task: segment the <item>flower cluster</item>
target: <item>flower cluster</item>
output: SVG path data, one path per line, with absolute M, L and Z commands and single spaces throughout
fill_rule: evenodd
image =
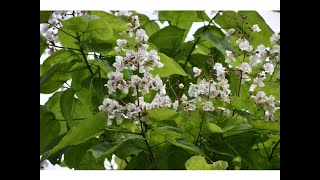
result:
M 274 33 L 270 38 L 272 48 L 266 47 L 261 43 L 255 50 L 243 34 L 236 42 L 239 46 L 240 52 L 233 52 L 228 50 L 225 52 L 227 57 L 225 60 L 226 63 L 230 63 L 236 61 L 235 54 L 239 55 L 243 54 L 243 61 L 240 66 L 235 67 L 236 74 L 241 78 L 241 82 L 242 84 L 247 81 L 251 81 L 249 75 L 254 67 L 258 67 L 262 70 L 255 77 L 249 89 L 249 93 L 253 93 L 256 87 L 261 87 L 266 86 L 264 82 L 268 74 L 271 76 L 269 82 L 272 77 L 276 67 L 280 64 L 280 36 L 278 33 Z M 265 113 L 264 119 L 273 119 L 273 115 L 275 111 L 280 107 L 275 107 L 275 98 L 271 94 L 268 98 L 263 91 L 261 91 L 257 93 L 257 95 L 252 97 L 255 102 L 259 105 L 263 105 Z M 260 32 L 261 30 L 257 24 L 255 24 L 249 29 L 253 32 Z M 227 31 L 227 36 L 231 36 L 237 31 L 232 28 Z M 245 62 L 245 55 L 250 52 L 251 54 L 249 57 L 249 63 Z M 280 79 L 280 70 L 277 75 L 277 78 Z M 230 64 L 229 67 L 233 67 Z M 218 66 L 221 67 L 221 65 Z
M 251 97 L 255 102 L 257 105 L 263 107 L 264 112 L 265 114 L 263 117 L 263 119 L 270 120 L 274 120 L 274 113 L 278 110 L 280 105 L 280 101 L 279 100 L 277 101 L 273 95 L 267 96 L 266 95 L 263 91 L 259 91 L 256 95 L 257 96 L 251 96 Z
M 178 101 L 171 103 L 171 100 L 166 93 L 165 86 L 158 75 L 154 76 L 150 73 L 155 67 L 161 68 L 165 65 L 160 62 L 160 58 L 158 55 L 157 51 L 153 50 L 148 51 L 149 46 L 145 43 L 149 38 L 145 31 L 140 28 L 139 18 L 136 16 L 130 16 L 128 25 L 129 29 L 127 32 L 135 36 L 137 51 L 129 48 L 132 47 L 126 39 L 117 39 L 117 46 L 113 49 L 119 53 L 115 58 L 115 62 L 112 64 L 116 71 L 108 73 L 108 80 L 106 86 L 110 95 L 118 90 L 125 94 L 129 93 L 130 87 L 133 91 L 132 96 L 138 97 L 135 103 L 128 103 L 121 107 L 114 99 L 111 104 L 107 99 L 99 109 L 109 113 L 108 125 L 112 125 L 112 119 L 116 119 L 118 125 L 122 122 L 122 117 L 132 119 L 137 123 L 137 118 L 144 120 L 141 116 L 145 109 L 150 109 L 163 107 L 167 107 L 177 109 L 178 105 Z M 139 97 L 139 94 L 144 95 L 148 94 L 150 90 L 156 91 L 157 92 L 153 100 L 149 103 L 144 101 L 144 96 Z M 128 70 L 134 73 L 129 79 L 125 79 L 123 73 L 124 70 Z M 127 15 L 131 13 L 124 13 L 118 12 L 118 14 Z M 123 57 L 119 54 L 124 54 Z
M 231 94 L 230 86 L 226 77 L 227 69 L 220 63 L 215 63 L 212 69 L 216 71 L 216 75 L 217 83 L 212 79 L 206 80 L 208 79 L 203 78 L 196 84 L 190 83 L 188 91 L 188 96 L 191 98 L 189 99 L 184 93 L 180 99 L 182 103 L 181 103 L 185 111 L 193 111 L 197 108 L 196 105 L 197 103 L 202 101 L 203 98 L 208 100 L 201 104 L 204 111 L 214 111 L 215 109 L 210 99 L 216 98 L 220 98 L 220 100 L 225 102 L 230 103 L 230 99 L 229 98 Z M 193 67 L 193 72 L 195 73 L 195 77 L 200 76 L 202 72 L 202 70 L 196 67 Z M 222 107 L 218 107 L 218 109 L 223 109 L 223 111 L 228 112 L 222 114 L 229 116 L 228 110 Z M 181 89 L 185 86 L 183 84 L 179 84 L 179 88 Z

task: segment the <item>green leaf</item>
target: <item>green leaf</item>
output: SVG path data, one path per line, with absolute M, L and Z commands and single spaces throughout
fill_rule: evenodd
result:
M 212 69 L 207 62 L 208 60 L 208 55 L 198 54 L 192 54 L 190 60 L 191 61 L 189 61 L 192 66 L 193 67 L 197 67 L 201 69 L 202 69 L 202 73 L 207 77 L 209 77 L 210 73 L 210 72 Z
M 137 154 L 145 149 L 146 149 L 144 139 L 142 136 L 136 135 L 130 135 L 125 138 L 119 142 L 108 142 L 100 144 L 92 148 L 92 150 L 93 154 L 96 159 L 101 159 L 101 158 L 109 155 L 112 153 L 116 154 L 119 158 L 123 159 L 132 154 Z
M 136 15 L 138 15 L 140 23 L 141 28 L 143 28 L 146 32 L 146 33 L 149 37 L 156 32 L 160 30 L 160 29 L 159 25 L 154 21 L 156 20 L 150 20 L 148 16 L 141 14 L 137 13 Z
M 184 42 L 181 46 L 177 48 L 177 51 L 174 57 L 171 58 L 178 60 L 176 61 L 178 62 L 182 60 L 185 60 L 188 56 L 192 48 L 193 48 L 194 42 L 190 41 L 186 41 L 188 42 Z
M 52 12 L 50 11 L 40 11 L 40 23 L 48 23 L 48 21 L 50 17 Z
M 165 155 L 167 158 L 167 166 L 169 166 L 165 169 L 180 170 L 186 170 L 185 163 L 192 155 L 188 153 L 188 152 L 181 148 L 174 146 L 170 146 L 170 147 L 166 153 Z
M 62 122 L 65 128 L 66 123 L 63 121 L 61 121 L 65 119 L 64 118 L 62 115 L 60 106 L 61 96 L 63 92 L 57 92 L 53 94 L 45 104 L 44 106 L 50 110 L 55 115 L 56 119 L 60 120 L 61 124 Z M 93 116 L 92 112 L 78 99 L 76 99 L 74 104 L 73 111 L 73 116 L 72 116 L 74 120 L 79 120 L 80 121 L 83 119 L 89 118 L 89 117 Z M 66 132 L 67 129 L 66 128 L 64 129 L 61 127 L 62 132 L 61 130 L 60 134 Z M 76 121 L 74 121 L 75 124 Z
M 46 48 L 47 42 L 45 37 L 40 33 L 40 58 Z
M 158 16 L 158 17 L 162 22 L 165 20 L 169 21 L 170 26 L 171 25 L 174 25 L 182 29 L 185 29 L 185 33 L 184 36 L 186 36 L 193 23 L 193 22 L 197 22 L 210 21 L 209 17 L 208 17 L 204 11 L 159 11 Z
M 93 152 L 87 151 L 83 157 L 80 162 L 79 167 L 78 169 L 81 170 L 105 170 L 104 163 L 104 161 L 97 161 L 94 157 L 92 153 Z
M 112 38 L 113 36 L 113 31 L 107 21 L 104 20 L 100 18 L 89 22 L 88 27 L 85 32 L 84 37 L 85 40 L 92 39 L 98 42 L 100 41 L 101 42 L 106 41 Z
M 71 78 L 71 74 L 72 73 L 68 72 L 75 64 L 78 60 L 76 60 L 66 63 L 58 63 L 53 66 L 46 72 L 40 77 L 40 93 L 49 94 L 54 92 L 60 88 L 65 82 Z
M 224 11 L 222 15 L 217 15 L 214 21 L 216 21 L 214 22 L 218 24 L 224 29 L 229 30 L 230 28 L 234 28 L 238 26 L 237 20 L 240 20 L 237 18 L 242 18 L 238 16 L 237 12 L 233 11 Z
M 157 47 L 159 51 L 167 55 L 168 56 L 173 57 L 177 50 L 177 47 L 181 47 L 180 46 L 183 42 L 184 38 L 184 34 L 185 30 L 180 28 L 176 26 L 167 26 L 162 29 L 156 32 L 151 36 L 150 35 L 149 41 Z
M 252 120 L 248 122 L 255 128 L 260 129 L 273 131 L 280 132 L 280 122 L 265 121 L 261 120 Z
M 254 131 L 245 131 L 245 132 L 225 137 L 225 140 L 230 148 L 242 157 L 245 157 L 248 152 L 248 150 L 252 149 L 252 148 L 256 143 L 257 138 L 258 140 L 259 135 Z
M 189 142 L 184 139 L 180 138 L 175 139 L 175 138 L 169 135 L 166 135 L 165 137 L 167 142 L 168 142 L 174 145 L 182 148 L 186 150 L 192 154 L 204 154 L 198 147 L 193 144 Z
M 61 113 L 60 106 L 60 99 L 63 92 L 56 92 L 50 97 L 49 98 L 47 102 L 46 102 L 44 106 L 48 109 L 53 113 L 54 113 L 56 119 L 63 119 L 63 117 Z
M 149 116 L 150 119 L 153 119 L 157 121 L 158 120 L 162 121 L 163 120 L 172 120 L 178 116 L 180 114 L 171 109 L 167 108 L 156 108 L 154 109 L 148 110 L 146 111 Z
M 115 156 L 115 163 L 118 165 L 117 170 L 124 170 L 127 165 L 126 161 L 119 158 L 120 157 Z
M 63 27 L 68 28 L 66 29 L 72 30 L 78 32 L 82 32 L 82 33 L 86 32 L 86 30 L 88 27 L 89 23 L 88 18 L 83 17 L 85 16 L 80 16 L 78 17 L 74 17 L 69 19 L 65 21 L 62 21 Z M 92 21 L 94 18 L 97 19 L 99 18 L 97 16 L 93 16 L 93 17 Z
M 75 52 L 71 50 L 66 50 L 62 49 L 57 51 L 56 51 L 52 54 L 43 62 L 42 67 L 43 74 L 50 69 L 50 68 L 58 63 L 66 63 L 76 59 L 79 59 L 80 61 L 80 58 Z
M 217 125 L 208 121 L 208 118 L 206 118 L 204 124 L 203 129 L 201 130 L 205 131 L 206 130 L 212 133 L 222 133 L 225 131 L 221 129 L 222 128 Z
M 75 37 L 77 37 L 77 32 L 74 31 L 69 29 L 68 28 L 63 26 L 58 31 L 58 36 L 59 40 L 64 47 L 72 48 L 76 49 L 80 49 L 79 43 Z
M 231 71 L 230 73 L 229 71 L 230 74 L 227 78 L 230 85 L 230 89 L 232 94 L 235 96 L 238 94 L 240 82 L 240 77 L 237 76 L 236 73 Z M 241 91 L 241 87 L 240 88 L 240 93 Z M 243 84 L 240 85 L 242 86 Z
M 248 161 L 249 161 L 248 165 L 250 169 L 259 170 L 268 170 L 272 169 L 272 165 L 269 161 L 267 157 L 262 156 L 261 154 L 254 150 L 249 150 L 248 153 Z
M 46 159 L 48 158 L 46 156 L 50 150 L 60 142 L 63 137 L 68 133 L 66 131 L 65 133 L 61 133 L 46 145 L 40 153 L 42 155 L 43 155 L 40 160 L 42 162 Z
M 90 42 L 84 42 L 83 45 L 84 43 L 84 48 L 89 52 L 95 52 L 101 54 L 105 54 L 113 50 L 112 48 L 112 44 L 108 43 L 97 43 L 93 42 L 89 43 Z
M 231 104 L 237 109 L 239 110 L 244 109 L 248 110 L 251 113 L 255 112 L 257 110 L 257 106 L 256 105 L 251 99 L 247 99 L 241 98 L 237 96 L 233 96 L 229 99 L 231 100 Z
M 64 46 L 72 48 L 79 48 L 78 40 L 75 37 L 81 36 L 80 40 L 89 43 L 95 42 L 99 42 L 101 43 L 106 41 L 112 38 L 113 36 L 113 31 L 107 21 L 106 21 L 95 15 L 87 15 L 79 17 L 74 17 L 68 20 L 63 22 L 63 27 L 58 32 L 59 39 Z
M 254 24 L 258 24 L 261 30 L 261 32 L 257 33 L 251 33 L 250 38 L 248 39 L 250 43 L 253 47 L 257 47 L 258 45 L 263 44 L 267 47 L 270 47 L 271 45 L 270 38 L 273 34 L 274 32 L 269 26 L 258 12 L 254 11 L 238 11 L 238 14 L 242 15 L 247 16 L 247 20 L 249 21 L 248 26 L 248 27 L 252 27 Z
M 60 131 L 60 126 L 59 122 L 55 120 L 55 115 L 51 112 L 44 106 L 41 106 L 40 104 L 40 152 L 42 152 L 44 150 L 45 146 L 58 136 Z
M 94 92 L 93 90 L 89 89 L 81 89 L 81 90 L 76 93 L 76 94 L 79 98 L 79 102 L 80 101 L 85 105 L 87 109 L 93 113 L 98 113 L 99 111 L 98 106 L 102 104 L 103 102 L 104 96 L 99 95 Z
M 205 157 L 201 156 L 192 156 L 190 159 L 189 158 L 185 164 L 187 170 L 226 170 L 228 166 L 228 162 L 219 160 L 220 161 L 213 162 L 212 164 L 208 164 L 205 159 Z
M 53 154 L 61 149 L 70 145 L 76 145 L 86 141 L 102 133 L 102 130 L 106 127 L 107 113 L 105 112 L 101 112 L 91 117 L 81 121 L 79 124 L 70 129 L 70 130 L 67 134 L 59 143 L 59 144 L 52 148 L 48 155 L 49 156 Z
M 118 32 L 122 32 L 128 30 L 128 28 L 127 23 L 123 21 L 118 17 L 114 15 L 101 11 L 89 11 L 88 14 L 93 15 L 95 15 L 99 17 L 105 21 L 109 24 L 113 31 Z M 140 23 L 141 25 L 141 21 L 140 19 Z
M 167 77 L 174 74 L 178 74 L 184 76 L 189 76 L 178 63 L 177 63 L 171 58 L 162 53 L 159 53 L 160 58 L 160 62 L 161 62 L 165 65 L 161 68 L 156 67 L 152 72 L 151 70 L 151 74 L 155 76 L 158 75 L 160 76 L 158 77 Z
M 254 48 L 261 44 L 263 44 L 267 47 L 271 47 L 270 38 L 274 32 L 272 30 L 265 21 L 259 14 L 258 12 L 254 11 L 238 11 L 237 13 L 233 11 L 224 11 L 222 16 L 218 15 L 215 19 L 215 23 L 219 24 L 222 28 L 227 30 L 231 28 L 235 28 L 239 30 L 242 30 L 242 24 L 235 21 L 239 21 L 241 22 L 242 20 L 241 16 L 247 16 L 246 20 L 249 23 L 244 26 L 245 33 L 250 34 L 250 38 L 248 40 L 250 43 Z M 258 24 L 261 30 L 261 32 L 251 32 L 250 28 L 255 24 Z M 239 38 L 235 38 L 231 40 L 234 41 Z
M 255 90 L 255 92 L 257 92 L 261 91 L 265 92 L 267 96 L 273 95 L 278 101 L 280 98 L 280 83 L 270 82 L 264 82 L 265 86 L 261 87 L 257 87 Z
M 206 142 L 205 145 L 206 150 L 207 150 L 216 154 L 221 155 L 232 157 L 234 157 L 236 155 L 235 153 L 228 145 L 225 141 L 222 134 L 211 134 L 207 139 L 206 137 L 207 143 Z
M 102 141 L 96 138 L 93 138 L 81 144 L 72 146 L 70 150 L 66 153 L 64 155 L 64 160 L 66 164 L 69 168 L 73 168 L 76 170 L 87 169 L 83 166 L 85 166 L 85 164 L 93 164 L 93 165 L 97 164 L 98 164 L 94 158 L 94 160 L 90 158 L 88 160 L 88 155 L 92 152 L 86 152 L 90 149 L 95 145 L 101 143 Z M 92 170 L 96 167 L 94 166 L 93 166 L 91 170 Z M 88 165 L 88 166 L 92 166 L 92 165 Z
M 73 109 L 75 101 L 75 99 L 74 95 L 77 92 L 70 88 L 66 90 L 62 93 L 60 100 L 60 107 L 61 113 L 64 118 L 66 121 L 66 122 L 68 129 L 72 128 L 74 126 L 73 119 Z
M 105 86 L 103 86 L 107 83 L 107 79 L 103 78 L 93 78 L 92 83 L 92 85 L 94 93 L 99 94 L 97 95 L 102 95 L 102 97 L 105 93 L 104 92 Z
M 150 169 L 151 163 L 152 165 L 149 155 L 144 152 L 140 152 L 138 155 L 132 158 L 125 168 L 125 170 L 146 170 Z
M 222 52 L 224 52 L 227 50 L 234 51 L 234 47 L 227 41 L 225 40 L 225 36 L 223 32 L 218 28 L 215 26 L 209 26 L 210 28 L 204 32 L 198 34 L 196 31 L 195 36 L 196 37 L 201 37 L 211 42 L 212 43 L 212 47 L 215 47 Z

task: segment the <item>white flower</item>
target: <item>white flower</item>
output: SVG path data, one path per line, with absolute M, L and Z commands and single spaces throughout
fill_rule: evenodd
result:
M 99 106 L 99 110 L 102 111 L 108 112 L 108 119 L 107 124 L 108 126 L 112 125 L 112 119 L 116 118 L 117 122 L 117 124 L 119 124 L 123 121 L 121 119 L 123 108 L 118 102 L 112 99 L 107 98 L 105 99 L 104 99 L 103 103 L 104 104 Z
M 215 63 L 214 67 L 212 68 L 217 71 L 216 72 L 217 77 L 222 77 L 222 79 L 224 79 L 226 71 L 226 68 L 221 65 L 223 64 L 219 63 Z
M 158 75 L 152 79 L 151 84 L 151 88 L 152 90 L 156 90 L 156 91 L 161 89 L 162 87 L 163 89 L 163 83 L 160 77 Z
M 178 85 L 179 89 L 183 89 L 184 87 L 185 86 L 181 83 Z
M 166 85 L 163 85 L 160 90 L 160 95 L 166 95 Z
M 271 54 L 280 54 L 280 45 L 274 45 L 270 51 Z
M 230 51 L 226 50 L 226 54 L 228 58 L 224 61 L 227 63 L 230 63 L 232 60 L 235 61 L 234 57 L 233 59 L 234 55 L 232 51 Z
M 109 80 L 108 80 L 106 85 L 105 86 L 107 87 L 109 95 L 110 94 L 111 94 L 116 91 L 117 85 L 118 82 L 123 80 L 123 74 L 120 72 L 109 72 L 107 76 L 108 76 Z
M 109 80 L 116 81 L 122 80 L 123 78 L 123 74 L 120 72 L 109 72 L 107 76 L 108 76 Z
M 257 104 L 261 104 L 265 103 L 267 99 L 266 95 L 263 91 L 259 91 L 256 95 L 257 96 L 252 96 L 252 98 L 255 102 Z
M 234 28 L 230 28 L 232 29 L 229 29 L 227 33 L 229 37 L 230 36 L 233 35 L 236 31 Z
M 116 82 L 112 80 L 108 80 L 107 84 L 104 85 L 106 86 L 108 90 L 108 94 L 112 94 L 112 93 L 116 92 L 117 87 Z
M 266 59 L 268 56 L 268 52 L 270 48 L 268 46 L 267 48 L 262 44 L 260 44 L 257 48 L 257 52 L 258 52 L 261 58 L 261 61 L 267 60 Z
M 271 74 L 269 75 L 273 74 L 274 70 L 274 65 L 271 63 L 267 63 L 263 65 L 263 68 L 265 72 Z
M 188 101 L 188 99 L 186 95 L 184 93 L 180 99 L 183 103 L 184 102 Z
M 160 58 L 157 54 L 157 51 L 153 50 L 151 50 L 146 58 L 151 64 L 152 67 L 156 67 L 161 68 L 165 65 L 164 64 L 160 62 Z
M 211 101 L 207 101 L 207 103 L 206 101 L 202 107 L 204 111 L 214 111 L 215 107 L 214 109 L 213 104 Z
M 144 30 L 143 29 L 139 29 L 136 31 L 136 35 L 135 40 L 137 42 L 147 41 L 149 38 L 146 34 Z
M 129 90 L 129 86 L 125 80 L 123 80 L 119 81 L 119 84 L 117 86 L 117 88 L 123 92 L 123 93 L 128 94 Z
M 218 109 L 220 109 L 223 116 L 229 116 L 231 114 L 230 110 L 223 107 L 218 107 Z
M 113 49 L 118 52 L 119 52 L 126 49 L 122 48 L 127 45 L 128 41 L 127 43 L 127 40 L 123 39 L 119 39 L 115 42 L 117 42 L 117 46 Z
M 219 91 L 220 97 L 222 100 L 223 101 L 225 102 L 230 103 L 229 94 L 227 91 Z
M 41 29 L 40 30 L 41 33 L 47 33 L 45 32 L 49 31 L 50 27 L 51 28 L 49 24 L 43 24 Z
M 137 105 L 132 103 L 128 103 L 125 108 L 127 111 L 127 112 L 126 116 L 130 118 L 133 118 L 138 117 L 138 116 L 141 111 L 142 110 L 138 107 L 137 106 Z
M 135 29 L 139 27 L 140 27 L 139 17 L 136 15 L 135 16 L 131 16 L 131 20 L 134 24 Z
M 138 86 L 140 81 L 141 81 L 141 78 L 137 75 L 133 75 L 131 78 L 131 87 L 135 88 L 134 89 Z
M 272 45 L 275 44 L 280 43 L 280 35 L 278 33 L 274 33 L 270 38 L 270 41 Z
M 251 67 L 248 63 L 244 62 L 240 65 L 240 69 L 244 74 L 248 74 L 252 72 L 252 68 Z
M 179 101 L 177 99 L 172 105 L 172 107 L 175 111 L 177 109 L 179 105 Z
M 255 85 L 259 86 L 257 87 L 262 87 L 266 85 L 262 82 L 266 79 L 266 75 L 264 71 L 258 74 L 258 75 L 254 80 Z
M 266 105 L 275 107 L 276 103 L 275 105 L 276 101 L 276 100 L 274 96 L 272 95 L 270 95 L 270 96 L 266 98 Z
M 121 56 L 116 56 L 115 59 L 115 63 L 113 63 L 113 67 L 117 68 L 116 69 L 116 71 L 122 71 L 123 69 L 124 64 L 123 61 L 123 57 Z
M 257 24 L 254 24 L 251 29 L 253 32 L 260 32 L 261 30 Z
M 249 43 L 250 42 L 245 39 L 239 39 L 235 42 L 238 44 L 239 44 L 239 48 L 241 51 L 245 51 L 249 52 L 252 51 L 253 48 L 252 47 Z
M 260 63 L 261 62 L 263 61 L 261 60 L 262 58 L 260 54 L 261 53 L 255 53 L 255 54 L 249 57 L 250 65 L 253 66 L 254 66 Z
M 190 83 L 189 90 L 188 91 L 188 95 L 191 97 L 197 96 L 197 86 L 194 84 Z
M 193 72 L 195 73 L 194 77 L 195 77 L 199 76 L 202 72 L 202 70 L 196 67 L 193 67 Z
M 145 50 L 147 50 L 149 46 L 148 44 L 140 44 L 140 49 Z
M 197 108 L 196 107 L 194 104 L 188 103 L 186 105 L 186 110 L 189 111 L 193 111 Z
M 228 84 L 228 80 L 226 79 L 222 79 L 222 80 L 218 82 L 218 85 L 223 89 L 228 89 L 230 85 Z
M 249 92 L 252 93 L 253 93 L 255 89 L 257 86 L 256 84 L 251 84 L 251 86 L 249 88 Z
M 171 100 L 168 96 L 162 93 L 157 93 L 151 103 L 149 107 L 146 107 L 150 109 L 157 108 L 166 107 L 171 108 L 172 105 Z
M 119 16 L 130 16 L 133 14 L 131 12 L 122 10 L 116 11 L 116 14 L 114 15 Z

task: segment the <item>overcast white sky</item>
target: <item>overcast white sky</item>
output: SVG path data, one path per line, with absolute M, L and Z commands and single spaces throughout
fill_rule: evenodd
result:
M 275 12 L 271 11 L 258 11 L 260 15 L 264 18 L 267 23 L 274 32 L 280 32 L 280 13 Z M 197 29 L 203 26 L 203 24 L 202 22 L 198 22 L 193 24 L 187 36 L 187 40 L 195 39 L 193 37 L 193 35 Z M 157 14 L 152 10 L 137 10 L 137 12 L 147 15 L 150 19 L 158 19 Z M 44 105 L 45 103 L 52 94 L 40 94 L 40 105 Z M 40 59 L 40 64 L 44 63 L 43 62 L 47 57 L 48 56 L 43 55 Z M 165 21 L 164 25 L 157 21 L 161 28 L 162 28 L 168 25 Z M 210 15 L 211 11 L 206 11 L 206 12 L 210 18 L 211 17 L 214 15 Z

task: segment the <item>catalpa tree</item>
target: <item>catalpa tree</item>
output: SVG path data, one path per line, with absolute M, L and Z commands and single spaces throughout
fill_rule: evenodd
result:
M 158 19 L 150 19 L 145 15 L 132 11 L 40 11 L 40 56 L 47 57 L 40 66 L 40 93 L 53 94 L 45 104 L 40 106 L 40 148 L 41 164 L 47 161 L 76 170 L 131 169 L 158 169 L 217 170 L 260 169 L 280 169 L 280 32 L 273 32 L 257 11 L 216 11 L 211 19 L 204 11 L 158 11 Z M 194 33 L 194 40 L 188 40 L 187 35 L 194 22 L 204 22 L 203 26 Z M 168 26 L 161 29 L 156 21 L 168 22 Z M 103 164 L 111 161 L 108 166 Z

